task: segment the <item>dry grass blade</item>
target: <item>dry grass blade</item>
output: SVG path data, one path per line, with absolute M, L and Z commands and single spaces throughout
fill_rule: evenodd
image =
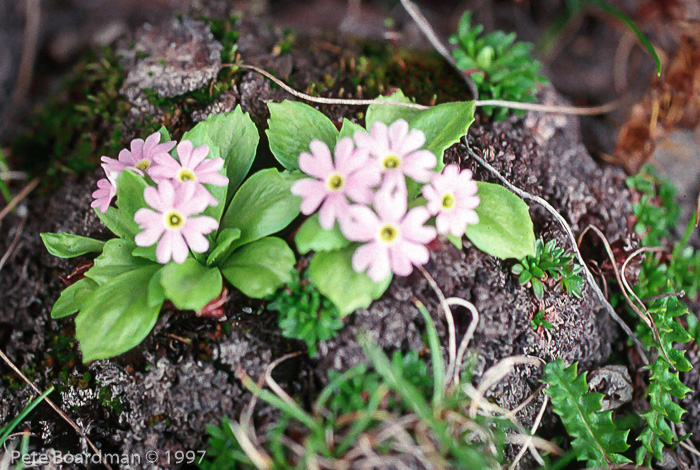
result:
M 586 107 L 561 106 L 531 103 L 523 103 L 500 100 L 482 100 L 476 102 L 476 106 L 492 106 L 503 107 L 512 109 L 539 112 L 574 115 L 593 115 L 606 114 L 619 107 L 621 99 L 599 106 Z
M 449 363 L 446 372 L 446 378 L 449 384 L 456 368 L 457 357 L 456 340 L 456 329 L 452 312 L 446 298 L 434 279 L 422 266 L 417 266 L 417 268 L 425 278 L 438 297 L 441 306 L 444 312 L 448 328 L 448 347 Z
M 497 383 L 514 370 L 517 365 L 530 365 L 540 367 L 544 365 L 545 361 L 540 358 L 534 356 L 520 355 L 505 358 L 497 363 L 486 371 L 483 375 L 481 382 L 476 390 L 477 396 L 470 405 L 469 410 L 469 414 L 472 418 L 476 416 L 476 412 L 479 405 L 485 401 L 483 398 L 486 391 L 491 387 Z
M 19 226 L 13 239 L 8 249 L 4 255 L 0 259 L 0 271 L 2 270 L 7 261 L 12 255 L 16 249 L 18 245 L 26 223 L 28 217 L 24 217 L 21 221 Z
M 281 363 L 287 360 L 300 355 L 302 352 L 295 352 L 283 356 L 272 362 L 265 371 L 265 381 L 272 391 L 280 398 L 292 406 L 296 406 L 296 402 L 282 389 L 272 377 L 273 370 Z
M 626 323 L 622 320 L 604 295 L 594 278 L 590 270 L 584 260 L 580 252 L 576 239 L 570 226 L 561 214 L 545 200 L 526 191 L 522 190 L 511 183 L 504 177 L 492 166 L 473 151 L 465 137 L 463 141 L 471 157 L 495 176 L 509 189 L 522 198 L 536 202 L 544 207 L 560 224 L 566 233 L 579 263 L 583 268 L 587 283 L 593 291 L 601 304 L 605 309 L 609 316 L 621 327 L 634 343 L 645 365 L 649 365 L 649 360 L 645 348 Z
M 239 444 L 246 455 L 252 462 L 258 470 L 268 470 L 272 468 L 272 459 L 268 456 L 256 448 L 249 438 L 245 430 L 245 428 L 234 421 L 230 423 L 231 429 Z
M 659 333 L 655 323 L 644 306 L 634 293 L 626 280 L 618 269 L 616 259 L 611 247 L 607 239 L 600 229 L 590 224 L 580 235 L 578 243 L 579 245 L 586 234 L 590 231 L 596 234 L 600 239 L 604 245 L 606 253 L 609 258 L 615 274 L 616 279 L 620 287 L 620 289 L 628 304 L 638 316 L 652 331 L 655 340 L 659 345 L 661 352 L 674 370 L 676 370 L 669 358 L 664 346 L 661 341 Z M 659 248 L 641 248 L 634 253 L 624 262 L 626 263 L 639 253 L 646 251 L 663 251 Z M 630 292 L 639 302 L 641 307 L 640 309 L 630 297 Z
M 34 190 L 39 183 L 39 178 L 35 178 L 20 191 L 12 200 L 0 213 L 0 225 L 3 219 L 25 198 Z
M 48 397 L 43 400 L 52 408 L 84 439 L 93 451 L 100 459 L 100 463 L 109 470 L 113 470 L 109 463 L 105 462 L 101 452 L 87 436 L 77 423 L 73 420 L 51 400 Z M 41 395 L 42 391 L 22 373 L 19 369 L 4 353 L 0 348 L 0 358 L 20 377 L 37 393 Z
M 540 465 L 544 466 L 545 462 L 536 450 L 536 449 L 531 448 L 532 444 L 532 440 L 539 427 L 548 403 L 549 396 L 545 395 L 543 403 L 531 429 L 530 436 L 526 439 L 517 455 L 511 464 L 508 470 L 515 470 L 515 469 L 527 450 L 529 449 L 533 452 L 533 457 L 537 460 Z
M 455 305 L 465 307 L 472 313 L 472 319 L 466 333 L 462 339 L 457 353 L 453 376 L 453 382 L 455 385 L 459 385 L 460 373 L 464 357 L 470 341 L 475 333 L 479 320 L 479 313 L 475 306 L 472 303 L 460 298 L 452 297 L 445 300 L 449 306 Z

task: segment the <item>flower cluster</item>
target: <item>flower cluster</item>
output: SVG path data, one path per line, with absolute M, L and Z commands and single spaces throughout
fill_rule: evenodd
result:
M 124 170 L 128 169 L 142 176 L 147 176 L 156 186 L 148 186 L 144 191 L 144 199 L 150 208 L 142 208 L 135 213 L 134 220 L 143 231 L 137 234 L 134 241 L 138 246 L 147 247 L 157 244 L 156 258 L 159 263 L 165 264 L 172 260 L 178 263 L 183 263 L 191 250 L 197 253 L 207 252 L 210 243 L 204 236 L 218 229 L 218 222 L 212 217 L 200 214 L 209 206 L 215 206 L 219 203 L 204 185 L 223 186 L 228 185 L 228 178 L 220 173 L 224 164 L 222 158 L 207 158 L 211 149 L 205 145 L 195 147 L 187 139 L 177 144 L 176 152 L 177 159 L 170 154 L 176 145 L 174 141 L 160 143 L 160 133 L 154 133 L 145 140 L 136 138 L 131 142 L 130 149 L 122 149 L 117 159 L 102 157 L 106 177 L 98 181 L 92 205 L 103 213 L 107 211 L 117 191 L 117 179 Z
M 299 158 L 299 168 L 311 177 L 297 181 L 290 191 L 302 198 L 301 212 L 309 216 L 318 210 L 320 226 L 327 230 L 332 229 L 337 221 L 343 235 L 350 241 L 361 243 L 352 257 L 353 269 L 358 272 L 366 272 L 375 283 L 384 280 L 392 273 L 402 276 L 410 275 L 414 266 L 421 266 L 429 260 L 427 245 L 440 233 L 462 237 L 468 224 L 479 223 L 475 209 L 481 201 L 477 195 L 477 186 L 469 170 L 460 171 L 457 165 L 448 165 L 442 173 L 436 173 L 437 157 L 423 147 L 427 139 L 422 131 L 410 128 L 407 121 L 400 119 L 388 126 L 381 122 L 375 122 L 368 132 L 358 130 L 352 138 L 344 137 L 337 142 L 333 154 L 325 143 L 315 139 L 310 145 L 311 153 L 303 152 Z M 408 209 L 407 179 L 424 184 L 422 192 L 427 204 Z M 435 227 L 426 224 L 435 216 Z

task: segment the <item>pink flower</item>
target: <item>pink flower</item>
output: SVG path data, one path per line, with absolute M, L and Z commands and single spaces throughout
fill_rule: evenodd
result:
M 91 207 L 99 209 L 101 213 L 105 213 L 108 209 L 112 200 L 116 194 L 116 187 L 110 179 L 106 178 L 101 178 L 97 183 L 98 189 L 91 194 L 94 200 L 91 204 Z
M 201 184 L 210 184 L 216 186 L 224 186 L 228 184 L 228 178 L 218 172 L 225 166 L 222 158 L 206 158 L 210 150 L 207 145 L 194 147 L 191 141 L 184 140 L 177 145 L 177 154 L 179 161 L 167 153 L 156 155 L 155 164 L 148 171 L 149 176 L 155 180 L 171 179 L 181 183 L 188 181 L 193 181 L 197 183 L 196 195 L 201 196 L 208 196 L 209 205 L 216 206 L 218 202 Z
M 478 190 L 477 184 L 472 178 L 472 172 L 468 170 L 460 171 L 459 166 L 454 163 L 445 167 L 442 174 L 435 176 L 431 184 L 424 186 L 422 192 L 427 201 L 427 207 L 431 214 L 436 216 L 436 225 L 438 233 L 445 234 L 449 233 L 457 237 L 462 237 L 468 224 L 479 224 L 479 218 L 474 209 L 480 204 L 480 198 L 476 195 Z
M 356 205 L 351 208 L 348 222 L 341 228 L 345 237 L 352 241 L 366 242 L 355 251 L 352 260 L 353 269 L 357 272 L 367 271 L 370 278 L 377 283 L 383 280 L 392 273 L 402 276 L 408 276 L 412 271 L 414 266 L 421 266 L 429 261 L 429 251 L 425 245 L 433 240 L 436 235 L 435 229 L 424 224 L 431 217 L 425 207 L 416 207 L 406 213 L 406 195 L 397 186 L 384 188 L 377 193 L 374 202 L 374 211 L 366 206 Z
M 321 227 L 328 230 L 332 229 L 337 219 L 342 226 L 350 205 L 348 197 L 357 203 L 369 203 L 373 197 L 373 187 L 379 183 L 381 175 L 375 168 L 367 165 L 369 155 L 366 150 L 356 149 L 351 138 L 345 136 L 336 143 L 333 159 L 327 145 L 323 141 L 315 140 L 310 143 L 311 153 L 303 152 L 299 158 L 299 167 L 305 173 L 314 177 L 300 180 L 294 183 L 291 189 L 292 193 L 303 198 L 301 205 L 301 212 L 306 215 L 310 215 L 320 207 L 319 218 Z
M 135 214 L 134 219 L 144 231 L 136 235 L 135 241 L 138 246 L 146 247 L 151 246 L 158 242 L 156 250 L 156 258 L 160 264 L 167 264 L 171 259 L 177 263 L 183 263 L 189 255 L 188 248 L 195 252 L 200 253 L 206 252 L 209 247 L 209 243 L 205 236 L 218 228 L 217 220 L 208 216 L 192 216 L 201 212 L 209 205 L 206 196 L 196 195 L 197 184 L 189 181 L 175 187 L 169 180 L 163 180 L 158 183 L 158 187 L 147 187 L 144 191 L 144 198 L 147 204 L 156 210 L 141 208 Z
M 116 194 L 116 182 L 122 171 L 126 168 L 130 168 L 140 175 L 144 175 L 143 171 L 149 168 L 156 156 L 162 153 L 166 154 L 175 146 L 175 142 L 159 143 L 161 136 L 157 132 L 148 136 L 146 140 L 140 139 L 133 139 L 130 145 L 131 150 L 121 149 L 117 160 L 106 156 L 101 157 L 103 164 L 101 165 L 105 172 L 107 178 L 100 179 L 97 183 L 98 189 L 92 193 L 93 200 L 91 207 L 97 208 L 103 213 L 107 211 L 112 200 Z
M 145 141 L 139 138 L 132 140 L 130 146 L 131 150 L 123 149 L 119 152 L 118 160 L 104 156 L 102 157 L 103 167 L 107 175 L 112 181 L 116 181 L 119 175 L 124 168 L 133 168 L 140 176 L 149 168 L 154 161 L 156 157 L 163 154 L 167 155 L 177 143 L 173 141 L 163 143 L 159 143 L 161 135 L 157 132 L 147 137 Z
M 418 182 L 429 182 L 437 162 L 436 156 L 428 150 L 421 149 L 425 142 L 425 136 L 422 131 L 415 129 L 409 131 L 409 124 L 404 119 L 399 119 L 388 126 L 381 122 L 377 121 L 372 124 L 369 134 L 364 131 L 355 131 L 354 139 L 358 147 L 365 149 L 374 157 L 374 165 L 383 173 L 385 182 L 405 188 L 405 175 Z

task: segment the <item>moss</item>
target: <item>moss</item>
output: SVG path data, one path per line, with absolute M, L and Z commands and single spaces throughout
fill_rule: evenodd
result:
M 462 78 L 435 51 L 424 51 L 404 48 L 367 41 L 358 41 L 361 53 L 357 58 L 344 59 L 341 63 L 338 79 L 346 90 L 351 90 L 355 93 L 361 93 L 363 97 L 370 98 L 383 94 L 392 89 L 399 88 L 408 96 L 414 97 L 418 103 L 429 105 L 451 101 L 464 100 L 470 96 L 468 88 Z
M 123 70 L 112 48 L 104 48 L 98 52 L 89 54 L 73 69 L 59 94 L 30 117 L 27 130 L 11 143 L 12 154 L 28 158 L 17 158 L 23 170 L 35 175 L 46 173 L 51 177 L 63 174 L 81 174 L 95 167 L 101 154 L 113 153 L 121 147 L 121 126 L 130 106 L 126 100 L 119 92 L 124 76 Z M 56 180 L 49 177 L 47 181 Z

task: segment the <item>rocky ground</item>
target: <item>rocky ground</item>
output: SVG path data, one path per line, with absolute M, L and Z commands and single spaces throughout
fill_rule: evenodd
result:
M 283 338 L 276 324 L 276 314 L 266 310 L 264 302 L 254 302 L 234 293 L 222 321 L 199 319 L 190 312 L 166 311 L 150 338 L 136 350 L 116 359 L 82 365 L 72 334 L 72 319 L 52 321 L 48 312 L 64 285 L 58 276 L 70 274 L 77 261 L 56 259 L 45 252 L 37 233 L 62 231 L 100 238 L 107 236 L 89 205 L 97 171 L 66 179 L 57 189 L 43 189 L 3 222 L 8 235 L 0 238 L 0 254 L 15 246 L 0 273 L 0 347 L 40 388 L 57 387 L 54 399 L 104 451 L 145 454 L 149 451 L 203 450 L 207 437 L 204 426 L 238 414 L 249 399 L 233 372 L 240 365 L 251 377 L 259 377 L 271 362 L 290 352 L 303 350 L 302 344 Z M 122 74 L 120 99 L 129 102 L 123 117 L 122 144 L 144 132 L 145 122 L 163 123 L 177 135 L 209 114 L 232 110 L 238 103 L 264 129 L 268 102 L 293 98 L 256 73 L 223 69 L 221 52 L 231 45 L 230 40 L 211 32 L 211 24 L 188 16 L 142 27 L 120 42 L 117 51 Z M 496 260 L 467 244 L 462 251 L 445 242 L 435 247 L 427 269 L 446 296 L 457 296 L 473 302 L 482 315 L 472 345 L 478 358 L 477 377 L 499 360 L 517 354 L 530 354 L 548 361 L 557 357 L 579 362 L 581 369 L 592 370 L 605 365 L 612 353 L 625 351 L 621 334 L 586 286 L 582 301 L 549 289 L 542 301 L 554 328 L 547 337 L 534 331 L 529 322 L 542 305 L 510 272 L 511 263 Z M 610 241 L 634 239 L 630 233 L 631 199 L 622 170 L 595 162 L 583 145 L 578 120 L 570 116 L 530 113 L 494 124 L 478 120 L 469 131 L 468 144 L 515 185 L 550 202 L 568 220 L 576 234 L 592 223 L 602 229 Z M 276 378 L 288 391 L 309 401 L 327 380 L 327 370 L 344 369 L 364 359 L 355 337 L 363 330 L 386 351 L 422 349 L 423 319 L 410 300 L 416 296 L 428 306 L 443 339 L 447 338 L 435 293 L 418 272 L 407 278 L 394 280 L 384 298 L 350 316 L 337 338 L 321 344 L 316 359 L 299 356 L 276 368 Z M 282 30 L 256 22 L 237 22 L 236 52 L 243 62 L 264 67 L 297 88 L 333 96 L 358 97 L 397 87 L 416 87 L 398 74 L 382 76 L 383 82 L 357 65 L 368 47 L 343 37 L 298 34 L 288 51 L 279 49 L 288 38 Z M 33 442 L 42 451 L 78 452 L 86 448 L 73 431 L 43 405 L 29 422 L 37 438 Z M 533 367 L 520 367 L 488 392 L 495 402 L 509 409 L 517 406 L 539 386 L 540 371 Z M 419 67 L 434 67 L 420 72 L 450 85 L 424 91 L 423 102 L 437 92 L 439 100 L 468 99 L 468 91 L 458 76 L 431 57 L 406 66 L 408 75 Z M 18 412 L 32 392 L 17 377 L 0 368 L 0 423 Z M 530 205 L 537 236 L 568 244 L 561 227 L 540 207 Z M 478 180 L 498 181 L 470 158 L 463 143 L 448 150 L 447 159 L 473 170 Z M 360 118 L 362 109 L 326 105 L 320 109 L 335 120 Z M 529 427 L 542 401 L 539 397 L 518 416 Z M 541 90 L 540 102 L 564 103 L 551 87 Z M 464 332 L 470 319 L 469 313 L 456 310 L 458 331 Z M 544 434 L 552 433 L 554 420 L 549 412 L 544 422 Z M 273 411 L 259 406 L 258 420 L 271 419 Z M 227 84 L 212 98 L 211 79 L 219 83 Z M 273 161 L 264 150 L 257 158 L 263 163 Z M 195 100 L 201 90 L 211 98 L 201 102 Z M 360 77 L 358 87 L 347 82 L 354 74 Z M 162 463 L 142 468 L 176 468 Z

